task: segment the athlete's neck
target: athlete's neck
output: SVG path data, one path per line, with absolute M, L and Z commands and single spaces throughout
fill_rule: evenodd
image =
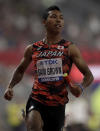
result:
M 55 35 L 51 33 L 47 33 L 45 39 L 45 43 L 51 45 L 51 44 L 55 44 L 62 40 L 62 38 L 61 34 L 57 34 Z

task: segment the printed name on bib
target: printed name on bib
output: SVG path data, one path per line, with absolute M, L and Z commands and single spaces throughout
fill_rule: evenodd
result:
M 62 63 L 62 59 L 60 58 L 55 58 L 53 59 L 46 59 L 37 61 L 37 68 L 38 78 L 39 82 L 54 81 L 58 81 L 62 79 L 63 78 Z

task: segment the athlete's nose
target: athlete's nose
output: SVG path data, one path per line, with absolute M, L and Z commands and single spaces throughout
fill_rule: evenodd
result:
M 59 23 L 61 22 L 60 18 L 56 18 L 56 22 Z
M 59 17 L 56 18 L 56 23 L 59 24 L 61 23 L 61 18 Z

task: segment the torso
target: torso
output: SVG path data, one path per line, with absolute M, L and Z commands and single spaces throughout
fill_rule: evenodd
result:
M 42 41 L 37 42 L 33 44 L 33 53 L 32 57 L 33 63 L 33 67 L 34 73 L 33 71 L 34 79 L 34 85 L 32 89 L 32 98 L 46 105 L 50 106 L 54 106 L 63 105 L 68 102 L 68 94 L 66 86 L 68 85 L 64 78 L 63 79 L 63 74 L 66 73 L 70 74 L 68 73 L 70 72 L 72 65 L 72 61 L 68 55 L 68 47 L 71 43 L 71 42 L 63 40 L 62 39 L 59 43 L 55 44 L 53 44 L 49 46 Z

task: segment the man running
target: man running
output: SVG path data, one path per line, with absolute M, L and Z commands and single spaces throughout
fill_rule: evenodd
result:
M 5 99 L 10 100 L 13 98 L 13 87 L 20 82 L 23 76 L 26 69 L 33 60 L 33 64 L 34 84 L 32 88 L 32 91 L 28 100 L 26 107 L 26 117 L 25 122 L 26 120 L 27 131 L 61 131 L 64 124 L 65 112 L 65 104 L 68 103 L 68 94 L 66 86 L 71 85 L 70 88 L 71 93 L 76 96 L 80 96 L 83 90 L 91 84 L 93 80 L 93 76 L 87 65 L 83 59 L 78 48 L 77 49 L 76 45 L 69 41 L 63 39 L 61 33 L 64 26 L 64 21 L 62 13 L 60 9 L 56 6 L 52 6 L 45 10 L 45 11 L 43 15 L 43 23 L 45 27 L 46 31 L 46 35 L 44 39 L 33 44 L 28 46 L 25 50 L 24 56 L 21 62 L 16 69 L 11 81 L 6 90 L 4 95 Z M 77 66 L 80 71 L 84 76 L 83 82 L 77 85 L 74 85 L 70 84 L 70 82 L 65 79 L 64 74 L 69 74 L 72 66 L 72 62 L 73 63 Z M 76 76 L 77 78 L 77 73 Z

